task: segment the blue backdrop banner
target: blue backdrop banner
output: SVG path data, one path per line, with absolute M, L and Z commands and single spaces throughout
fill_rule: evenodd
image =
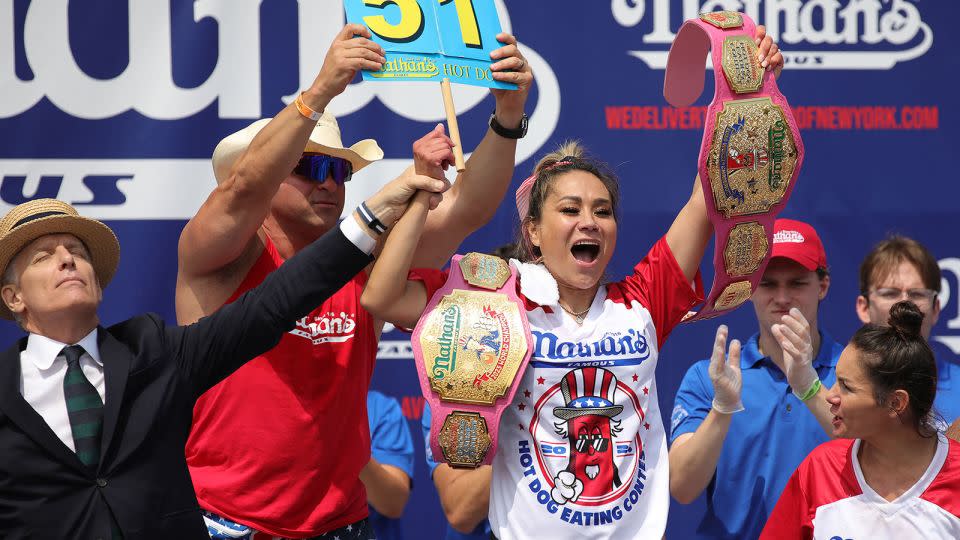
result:
M 640 0 L 524 2 L 495 2 L 503 30 L 514 33 L 537 78 L 528 105 L 530 131 L 518 146 L 514 187 L 527 175 L 538 157 L 566 139 L 577 138 L 621 175 L 623 200 L 620 243 L 608 275 L 619 280 L 664 232 L 691 191 L 712 76 L 700 101 L 687 108 L 670 108 L 661 95 L 668 46 L 682 21 L 702 11 L 743 10 L 779 42 L 787 62 L 778 84 L 791 102 L 808 151 L 802 173 L 784 216 L 806 220 L 820 231 L 831 267 L 832 285 L 820 309 L 820 325 L 842 342 L 860 325 L 854 311 L 858 263 L 874 243 L 893 231 L 915 237 L 932 249 L 944 271 L 941 317 L 932 334 L 940 354 L 960 354 L 960 247 L 953 237 L 960 189 L 956 181 L 956 145 L 960 138 L 955 74 L 960 67 L 954 3 L 911 0 Z M 107 291 L 100 318 L 108 324 L 143 311 L 156 311 L 172 322 L 177 236 L 215 184 L 209 158 L 219 139 L 259 118 L 272 116 L 314 80 L 329 45 L 346 20 L 342 0 L 0 0 L 0 212 L 31 198 L 56 197 L 76 205 L 83 214 L 105 220 L 117 232 L 123 248 L 119 272 Z M 346 145 L 371 136 L 378 140 L 387 157 L 364 170 L 348 186 L 346 208 L 351 208 L 411 163 L 411 143 L 445 118 L 438 86 L 413 83 L 378 84 L 357 78 L 327 109 L 340 118 Z M 389 329 L 383 335 L 373 386 L 398 400 L 416 435 L 423 406 L 407 335 Z M 708 356 L 717 320 L 681 326 L 662 352 L 657 383 L 663 411 L 671 411 L 676 387 L 690 363 Z M 417 435 L 416 478 L 403 524 L 408 538 L 440 538 L 445 523 L 423 460 L 423 440 Z M 457 85 L 454 91 L 465 149 L 472 149 L 484 135 L 493 100 L 487 88 Z M 488 251 L 512 238 L 516 227 L 515 205 L 508 199 L 488 226 L 467 240 L 461 251 Z M 686 538 L 703 510 L 701 503 L 672 506 L 667 537 Z M 722 319 L 741 340 L 757 330 L 753 308 L 749 304 Z M 21 333 L 9 323 L 0 332 L 5 346 Z

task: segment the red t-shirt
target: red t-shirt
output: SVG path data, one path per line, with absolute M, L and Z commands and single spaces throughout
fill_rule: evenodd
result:
M 251 361 L 202 396 L 195 406 L 193 427 L 186 448 L 187 461 L 201 508 L 278 537 L 310 537 L 358 521 L 367 516 L 366 494 L 358 475 L 370 458 L 370 440 L 366 409 L 366 397 L 378 348 L 371 315 L 361 308 L 360 299 L 367 274 L 361 273 L 296 325 L 271 351 Z M 258 284 L 284 262 L 269 239 L 265 249 L 227 304 Z
M 861 440 L 840 439 L 821 444 L 810 453 L 790 478 L 761 535 L 761 540 L 800 539 L 869 539 L 960 538 L 960 444 L 940 437 L 934 458 L 920 479 L 896 500 L 888 501 L 875 492 L 864 479 L 857 456 Z

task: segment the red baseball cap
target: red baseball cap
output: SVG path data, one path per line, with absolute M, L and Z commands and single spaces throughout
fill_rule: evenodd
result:
M 811 271 L 815 271 L 819 268 L 827 268 L 826 254 L 819 236 L 811 225 L 798 221 L 787 219 L 776 219 L 774 226 L 773 246 L 771 258 L 783 257 L 796 262 Z

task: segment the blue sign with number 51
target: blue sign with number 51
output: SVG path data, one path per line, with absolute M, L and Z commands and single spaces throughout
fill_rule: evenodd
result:
M 490 52 L 503 45 L 495 39 L 501 28 L 493 0 L 344 0 L 348 22 L 362 24 L 370 30 L 374 40 L 386 50 L 386 62 L 380 72 L 362 71 L 363 79 L 385 81 L 396 80 L 437 81 L 448 78 L 453 82 L 503 89 L 516 89 L 516 85 L 494 81 L 490 69 Z

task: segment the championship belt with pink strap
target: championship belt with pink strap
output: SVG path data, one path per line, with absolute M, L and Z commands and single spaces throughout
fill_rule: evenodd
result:
M 516 273 L 500 258 L 471 252 L 465 256 L 454 256 L 447 281 L 434 295 L 413 332 L 412 341 L 422 392 L 431 408 L 432 417 L 430 446 L 435 460 L 460 468 L 473 468 L 493 462 L 501 413 L 512 401 L 532 352 L 533 343 L 524 305 L 516 291 Z
M 756 288 L 768 262 L 775 218 L 785 205 L 799 175 L 804 153 L 803 143 L 791 109 L 776 85 L 774 71 L 765 71 L 758 61 L 758 48 L 754 41 L 755 23 L 742 13 L 723 11 L 702 14 L 699 18 L 686 21 L 679 30 L 669 53 L 664 85 L 664 96 L 672 106 L 690 106 L 703 91 L 705 56 L 711 49 L 715 83 L 715 95 L 706 115 L 698 169 L 710 219 L 715 229 L 714 283 L 702 310 L 684 319 L 691 320 L 715 317 L 744 303 Z

